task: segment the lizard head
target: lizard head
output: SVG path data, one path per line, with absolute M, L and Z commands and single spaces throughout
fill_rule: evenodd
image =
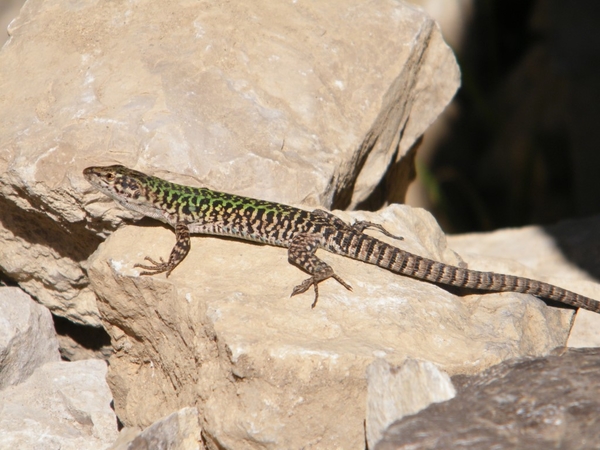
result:
M 147 175 L 127 168 L 121 165 L 115 165 L 102 167 L 98 166 L 85 168 L 83 174 L 87 181 L 98 190 L 112 198 L 120 200 L 127 199 L 135 200 L 139 198 L 143 191 L 143 180 Z
M 163 212 L 156 198 L 156 190 L 160 191 L 163 184 L 170 184 L 170 183 L 131 169 L 121 165 L 113 165 L 111 166 L 95 166 L 84 169 L 83 174 L 87 181 L 96 189 L 113 199 L 126 208 L 160 220 L 165 220 Z

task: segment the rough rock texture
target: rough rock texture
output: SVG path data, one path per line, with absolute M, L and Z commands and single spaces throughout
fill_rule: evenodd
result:
M 397 366 L 408 356 L 429 360 L 451 374 L 477 372 L 508 358 L 523 355 L 543 355 L 566 342 L 573 311 L 548 307 L 543 301 L 522 294 L 491 294 L 457 297 L 434 285 L 398 276 L 379 268 L 329 254 L 322 255 L 354 289 L 351 293 L 332 280 L 321 284 L 319 304 L 311 310 L 312 292 L 289 299 L 292 288 L 307 276 L 289 263 L 284 249 L 209 237 L 193 237 L 190 255 L 170 276 L 139 277 L 133 265 L 147 255 L 155 257 L 168 255 L 175 240 L 172 231 L 161 226 L 137 227 L 121 227 L 102 244 L 90 263 L 89 273 L 93 288 L 99 294 L 99 306 L 117 353 L 110 360 L 109 383 L 114 395 L 116 412 L 126 426 L 147 426 L 159 418 L 182 407 L 197 405 L 206 436 L 229 448 L 294 448 L 304 446 L 363 448 L 366 395 L 365 369 L 378 356 Z M 394 242 L 407 250 L 453 264 L 461 263 L 458 257 L 445 246 L 445 238 L 432 217 L 424 211 L 396 205 L 377 214 L 355 213 L 351 217 L 381 222 L 391 233 L 404 236 L 406 241 Z M 500 267 L 518 275 L 523 268 L 516 263 L 500 262 Z M 339 213 L 348 221 L 351 215 Z
M 56 223 L 61 220 L 56 214 L 53 218 L 35 210 L 33 205 L 23 209 L 2 195 L 3 184 L 11 172 L 4 172 L 5 168 L 0 168 L 0 249 L 0 270 L 19 283 L 20 287 L 34 297 L 54 313 L 68 318 L 77 323 L 100 326 L 94 293 L 87 287 L 88 283 L 87 277 L 81 265 L 102 240 L 84 229 L 82 224 L 69 227 L 65 224 Z M 27 202 L 31 201 L 22 190 L 18 202 Z M 0 137 L 0 167 L 2 164 L 2 143 Z M 47 200 L 36 199 L 35 203 L 39 205 Z M 58 191 L 50 196 L 61 196 Z M 0 116 L 3 111 L 0 105 Z
M 518 261 L 523 265 L 519 273 L 526 276 L 550 282 L 598 300 L 598 283 L 593 281 L 600 279 L 600 260 L 596 251 L 589 251 L 600 246 L 600 216 L 562 222 L 555 225 L 543 227 L 533 226 L 516 229 L 499 230 L 491 233 L 474 233 L 448 237 L 449 246 L 459 253 L 467 263 L 476 262 L 478 269 L 504 271 L 510 270 L 508 265 Z M 579 310 L 568 342 L 570 347 L 600 347 L 600 315 L 584 310 Z
M 435 404 L 415 415 L 394 423 L 386 432 L 383 440 L 376 446 L 375 450 L 424 449 L 547 449 L 551 448 L 586 449 L 597 448 L 600 441 L 600 386 L 597 382 L 600 365 L 600 349 L 571 349 L 564 353 L 543 358 L 514 360 L 500 364 L 479 375 L 461 380 L 453 379 L 458 389 L 457 397 L 447 402 Z
M 396 1 L 273 2 L 269 0 L 226 2 L 172 0 L 123 2 L 29 0 L 9 30 L 11 37 L 0 53 L 0 210 L 0 268 L 55 313 L 82 324 L 100 326 L 93 293 L 88 287 L 84 262 L 111 228 L 130 215 L 88 187 L 80 172 L 86 166 L 119 162 L 159 174 L 178 174 L 178 182 L 200 182 L 214 188 L 289 203 L 346 207 L 368 197 L 393 161 L 398 162 L 454 95 L 459 83 L 459 72 L 454 58 L 433 21 L 417 9 Z
M 368 392 L 367 397 L 366 432 L 368 448 L 374 448 L 381 438 L 386 428 L 395 421 L 405 416 L 414 414 L 433 403 L 445 401 L 454 397 L 456 392 L 449 376 L 430 362 L 409 358 L 399 367 L 393 367 L 383 359 L 376 359 L 367 369 Z
M 40 367 L 23 383 L 6 388 L 0 392 L 0 449 L 28 449 L 95 450 L 108 447 L 118 436 L 116 417 L 110 406 L 112 396 L 105 381 L 106 369 L 106 362 L 97 360 L 88 360 L 73 362 L 51 362 Z
M 189 407 L 180 410 L 156 422 L 141 432 L 131 435 L 131 429 L 127 429 L 119 435 L 117 442 L 107 450 L 145 450 L 150 449 L 197 450 L 205 447 L 201 442 L 201 431 L 198 420 L 198 409 Z
M 57 339 L 51 315 L 48 309 L 38 304 L 20 289 L 13 287 L 0 287 L 0 390 L 8 386 L 25 381 L 33 372 L 36 368 L 48 362 L 60 360 Z

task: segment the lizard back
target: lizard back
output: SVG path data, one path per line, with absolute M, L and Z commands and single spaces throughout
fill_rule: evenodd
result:
M 330 221 L 309 211 L 278 203 L 225 193 L 201 187 L 192 187 L 178 184 L 118 165 L 103 167 L 90 167 L 84 170 L 84 176 L 95 187 L 127 208 L 164 222 L 174 227 L 179 222 L 188 224 L 190 233 L 196 233 L 235 237 L 277 246 L 288 247 L 292 239 L 299 233 L 320 233 L 330 225 Z

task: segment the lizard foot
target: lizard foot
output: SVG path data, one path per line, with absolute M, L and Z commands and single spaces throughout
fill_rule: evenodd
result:
M 302 282 L 300 285 L 295 286 L 290 296 L 294 296 L 305 292 L 312 286 L 314 287 L 315 297 L 311 307 L 312 309 L 316 306 L 318 299 L 318 283 L 324 280 L 322 279 L 318 280 L 314 277 L 310 277 Z M 330 276 L 341 284 L 348 290 L 352 291 L 352 287 L 344 281 L 338 275 L 334 274 Z
M 145 265 L 137 263 L 133 266 L 136 268 L 141 268 L 146 270 L 142 272 L 141 271 L 140 275 L 153 275 L 165 272 L 167 277 L 169 276 L 173 268 L 171 268 L 169 263 L 165 262 L 162 257 L 159 258 L 161 262 L 158 262 L 147 256 L 143 259 L 148 261 L 153 265 Z
M 368 221 L 355 221 L 351 226 L 356 232 L 363 233 L 365 229 L 371 228 L 377 230 L 383 234 L 391 238 L 399 240 L 404 240 L 403 236 L 398 236 L 391 233 L 385 229 L 382 225 Z

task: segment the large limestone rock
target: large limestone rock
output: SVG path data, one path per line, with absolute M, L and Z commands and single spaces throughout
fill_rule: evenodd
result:
M 367 384 L 365 379 L 366 367 L 379 356 L 398 366 L 408 357 L 429 360 L 450 374 L 475 373 L 510 357 L 545 354 L 566 342 L 573 310 L 552 308 L 534 297 L 511 293 L 456 296 L 436 286 L 390 273 L 380 268 L 330 254 L 321 254 L 354 289 L 351 293 L 332 280 L 320 285 L 320 299 L 315 309 L 311 309 L 312 292 L 289 298 L 291 289 L 307 276 L 287 262 L 287 250 L 219 238 L 193 237 L 191 253 L 167 280 L 163 275 L 142 278 L 134 265 L 148 255 L 155 258 L 168 255 L 175 241 L 172 231 L 163 227 L 122 227 L 102 244 L 90 263 L 89 272 L 93 288 L 99 295 L 99 307 L 117 352 L 110 360 L 109 383 L 114 395 L 116 412 L 126 426 L 146 427 L 161 417 L 185 406 L 198 406 L 206 439 L 227 448 L 298 448 L 317 444 L 323 448 L 364 448 L 364 427 Z M 381 223 L 393 234 L 405 236 L 405 241 L 389 241 L 411 252 L 457 265 L 462 260 L 446 246 L 444 236 L 431 216 L 424 211 L 395 205 L 377 214 L 360 213 L 338 214 L 345 219 L 366 219 Z M 499 260 L 496 267 L 518 275 L 537 275 L 517 263 Z M 600 290 L 590 282 L 588 294 L 600 299 Z M 478 268 L 477 258 L 469 266 Z
M 25 381 L 34 371 L 38 367 L 48 362 L 59 361 L 60 357 L 57 339 L 51 315 L 48 309 L 38 304 L 20 289 L 13 287 L 0 287 L 0 390 L 8 386 Z
M 0 209 L 0 268 L 55 313 L 82 324 L 100 325 L 94 294 L 89 287 L 84 263 L 103 237 L 125 217 L 131 217 L 88 186 L 80 172 L 86 166 L 119 162 L 159 174 L 169 173 L 179 181 L 206 184 L 214 188 L 282 202 L 341 207 L 357 204 L 371 193 L 391 164 L 411 165 L 401 158 L 443 109 L 459 86 L 459 74 L 455 59 L 432 20 L 419 11 L 400 2 L 379 1 L 291 2 L 253 1 L 221 2 L 190 2 L 182 0 L 123 2 L 29 0 L 9 29 L 11 37 L 0 53 Z

